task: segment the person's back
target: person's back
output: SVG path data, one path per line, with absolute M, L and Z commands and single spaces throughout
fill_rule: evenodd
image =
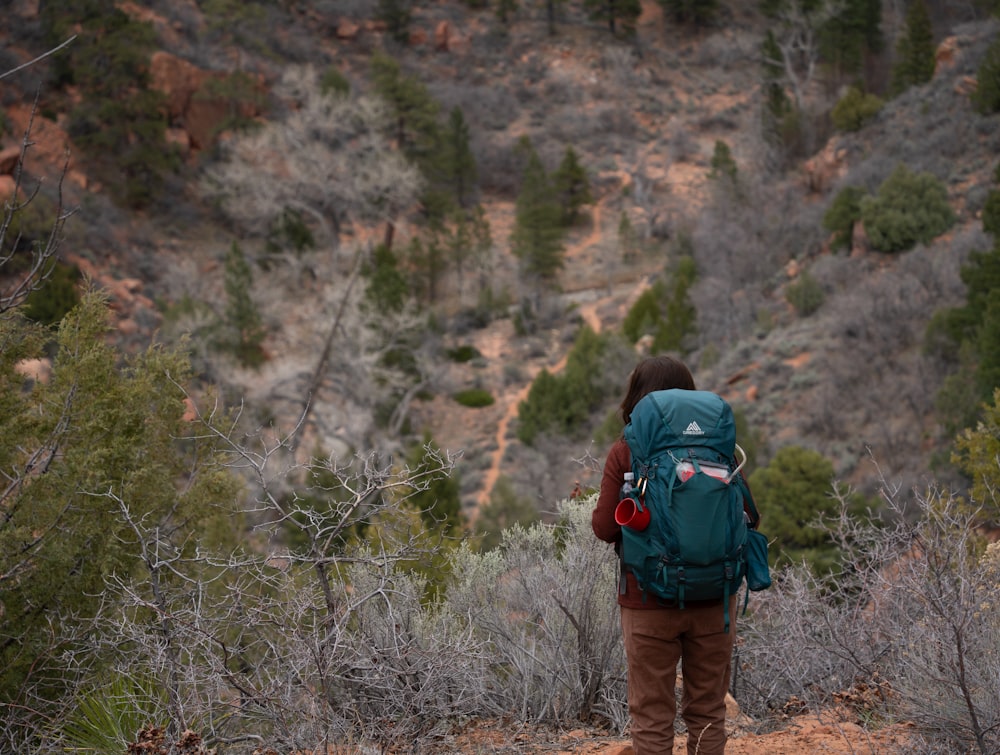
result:
M 725 750 L 725 696 L 729 684 L 731 656 L 735 633 L 736 594 L 723 591 L 716 597 L 678 600 L 676 593 L 645 591 L 631 568 L 624 567 L 620 576 L 618 596 L 628 667 L 628 694 L 633 745 L 637 755 L 668 755 L 672 753 L 676 712 L 675 686 L 678 662 L 683 668 L 682 715 L 689 731 L 688 754 L 719 755 Z M 592 516 L 592 529 L 598 538 L 614 544 L 618 553 L 627 548 L 631 533 L 623 536 L 623 527 L 614 519 L 626 472 L 632 472 L 637 483 L 641 475 L 624 436 L 614 443 L 606 459 L 598 501 Z M 638 404 L 650 393 L 674 389 L 696 391 L 693 378 L 684 364 L 666 356 L 643 359 L 632 372 L 621 408 L 622 420 L 628 425 Z

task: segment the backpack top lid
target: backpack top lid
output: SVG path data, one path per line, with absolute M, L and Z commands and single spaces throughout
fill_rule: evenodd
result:
M 713 455 L 720 460 L 732 460 L 735 453 L 735 423 L 731 407 L 722 397 L 713 392 L 681 389 L 668 389 L 649 393 L 638 402 L 631 413 L 630 423 L 625 427 L 625 437 L 634 458 L 649 461 L 657 455 L 675 449 L 692 449 L 700 459 L 710 459 Z

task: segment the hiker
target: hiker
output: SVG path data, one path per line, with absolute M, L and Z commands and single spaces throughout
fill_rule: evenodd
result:
M 636 755 L 670 755 L 673 751 L 677 663 L 681 661 L 683 678 L 682 717 L 688 729 L 688 755 L 723 755 L 726 743 L 726 695 L 730 680 L 730 663 L 735 636 L 736 592 L 728 597 L 728 611 L 722 598 L 704 601 L 667 601 L 640 589 L 635 576 L 623 566 L 622 582 L 617 594 L 628 667 L 628 699 L 633 747 Z M 606 459 L 598 501 L 592 515 L 592 528 L 598 538 L 615 545 L 616 552 L 622 553 L 622 527 L 616 522 L 615 510 L 621 498 L 624 474 L 633 471 L 630 449 L 623 435 L 613 444 Z M 669 389 L 697 390 L 691 373 L 684 363 L 668 356 L 645 357 L 633 370 L 619 411 L 627 426 L 638 401 L 651 392 Z M 752 500 L 743 503 L 752 512 L 750 527 L 756 527 L 758 517 Z

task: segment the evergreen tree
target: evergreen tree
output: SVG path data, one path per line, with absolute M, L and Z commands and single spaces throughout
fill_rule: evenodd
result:
M 977 85 L 975 90 L 971 95 L 971 101 L 977 112 L 985 115 L 1000 112 L 1000 37 L 996 37 L 990 45 L 977 70 Z
M 440 157 L 441 171 L 451 189 L 455 201 L 459 207 L 467 207 L 471 201 L 477 173 L 475 158 L 471 151 L 469 129 L 461 109 L 456 105 L 450 112 L 441 143 L 442 148 Z
M 527 153 L 527 162 L 522 175 L 522 184 L 516 203 L 515 226 L 511 236 L 511 250 L 520 260 L 523 273 L 529 278 L 551 283 L 564 263 L 562 211 L 549 178 L 537 153 L 528 141 L 524 141 L 521 146 Z
M 979 361 L 976 372 L 976 383 L 978 397 L 984 402 L 988 400 L 1000 386 L 1000 298 L 995 293 L 986 308 L 976 336 L 976 344 L 979 357 Z
M 762 56 L 764 105 L 762 114 L 764 135 L 774 145 L 784 145 L 789 124 L 794 122 L 795 108 L 785 89 L 784 82 L 785 73 L 782 61 L 784 56 L 772 31 L 769 29 L 762 44 Z
M 690 342 L 695 330 L 697 311 L 690 298 L 690 291 L 696 282 L 697 270 L 694 259 L 690 257 L 681 257 L 671 277 L 668 295 L 663 303 L 663 321 L 657 332 L 652 348 L 655 353 L 675 351 L 685 354 L 689 351 Z
M 620 217 L 617 231 L 619 248 L 621 255 L 624 260 L 629 260 L 637 256 L 639 249 L 638 237 L 634 227 L 626 211 L 622 210 Z
M 728 144 L 722 140 L 716 140 L 710 164 L 709 178 L 713 180 L 722 190 L 725 195 L 737 199 L 741 198 L 742 192 L 740 184 L 738 167 Z
M 518 495 L 514 489 L 509 477 L 501 475 L 490 493 L 490 500 L 486 505 L 481 507 L 475 521 L 475 527 L 479 540 L 478 547 L 481 552 L 492 550 L 501 544 L 504 531 L 518 525 L 527 528 L 540 520 L 538 509 L 531 499 Z
M 666 14 L 676 22 L 680 24 L 691 24 L 697 26 L 707 26 L 715 21 L 719 7 L 719 0 L 658 0 Z
M 232 335 L 225 339 L 224 345 L 245 365 L 256 367 L 264 362 L 264 354 L 261 347 L 266 334 L 258 309 L 251 296 L 253 278 L 252 271 L 239 245 L 234 240 L 224 262 L 225 277 L 224 286 L 226 297 L 224 322 L 227 330 Z
M 151 24 L 134 20 L 111 0 L 79 0 L 73 3 L 43 3 L 39 12 L 49 40 L 63 42 L 72 32 L 78 36 L 64 53 L 52 59 L 58 83 L 75 87 L 80 95 L 68 118 L 68 133 L 90 159 L 92 170 L 104 178 L 116 201 L 134 207 L 144 207 L 154 200 L 166 174 L 177 166 L 177 154 L 166 142 L 166 120 L 163 94 L 149 87 L 149 58 L 156 45 L 156 36 Z
M 376 17 L 386 24 L 387 31 L 394 40 L 400 43 L 406 43 L 409 38 L 409 30 L 412 14 L 413 0 L 378 0 L 376 11 Z
M 385 52 L 380 50 L 372 54 L 371 63 L 372 76 L 376 93 L 388 103 L 394 115 L 396 143 L 409 158 L 418 164 L 429 155 L 434 153 L 438 143 L 439 132 L 438 121 L 440 106 L 432 97 L 425 85 L 413 77 L 404 74 L 398 62 Z
M 866 56 L 880 52 L 883 46 L 883 39 L 881 29 L 881 0 L 845 0 L 842 9 L 823 24 L 820 30 L 820 50 L 823 61 L 841 76 L 853 77 L 862 73 Z
M 423 241 L 420 237 L 414 237 L 408 246 L 406 258 L 412 273 L 412 285 L 418 296 L 422 296 L 425 302 L 429 304 L 435 303 L 437 299 L 438 287 L 445 268 L 445 255 L 439 238 L 436 232 L 431 231 Z
M 106 578 L 114 574 L 126 579 L 135 562 L 136 536 L 131 524 L 140 521 L 163 522 L 164 535 L 182 542 L 205 529 L 222 505 L 235 501 L 236 484 L 224 471 L 210 432 L 196 438 L 184 416 L 186 409 L 181 387 L 190 379 L 190 365 L 182 353 L 155 347 L 129 358 L 108 345 L 107 305 L 104 297 L 90 291 L 59 326 L 51 379 L 28 390 L 15 365 L 23 358 L 38 358 L 49 345 L 40 330 L 11 317 L 0 320 L 0 391 L 0 462 L 5 474 L 0 532 L 0 700 L 30 699 L 28 686 L 39 696 L 56 695 L 73 683 L 64 664 L 58 676 L 47 670 L 63 651 L 73 651 L 79 628 L 92 617 L 102 601 Z M 91 661 L 77 654 L 74 667 L 86 670 Z
M 750 487 L 759 506 L 762 520 L 767 522 L 767 535 L 775 540 L 769 554 L 773 565 L 785 565 L 797 563 L 804 559 L 818 573 L 827 572 L 835 566 L 839 549 L 824 529 L 813 526 L 820 517 L 834 517 L 837 513 L 838 502 L 831 495 L 834 471 L 832 463 L 817 452 L 797 446 L 787 446 L 780 449 L 768 465 L 753 472 L 749 479 Z
M 362 272 L 367 280 L 365 292 L 366 305 L 374 313 L 398 313 L 402 311 L 409 297 L 409 287 L 407 279 L 401 270 L 396 256 L 392 249 L 383 243 L 374 248 L 370 259 L 365 265 Z
M 620 31 L 625 34 L 630 34 L 634 33 L 636 23 L 642 11 L 640 0 L 584 0 L 584 6 L 589 13 L 592 20 L 606 22 L 609 30 L 613 35 Z
M 459 479 L 453 475 L 434 474 L 418 480 L 421 484 L 420 488 L 408 496 L 408 502 L 420 515 L 427 530 L 445 537 L 457 537 L 463 532 L 464 524 L 461 508 Z M 429 433 L 425 433 L 421 444 L 412 448 L 408 456 L 408 463 L 411 469 L 435 468 L 439 466 L 430 461 L 435 457 L 440 458 L 442 452 L 433 440 Z
M 563 223 L 567 226 L 573 225 L 578 218 L 580 208 L 593 202 L 587 172 L 581 164 L 572 146 L 567 146 L 562 161 L 552 176 L 553 188 L 562 210 Z
M 972 480 L 972 498 L 984 507 L 983 517 L 988 524 L 995 526 L 1000 523 L 1000 468 L 996 460 L 1000 457 L 1000 388 L 994 390 L 991 400 L 984 408 L 982 419 L 975 428 L 967 428 L 956 441 L 956 451 L 951 458 Z
M 548 24 L 548 32 L 550 36 L 554 36 L 556 33 L 556 29 L 557 7 L 567 1 L 565 0 L 545 0 L 547 24 Z
M 906 17 L 904 31 L 897 44 L 896 53 L 897 59 L 892 72 L 892 93 L 898 95 L 910 87 L 923 84 L 932 79 L 936 64 L 933 31 L 929 13 L 925 0 L 911 0 Z

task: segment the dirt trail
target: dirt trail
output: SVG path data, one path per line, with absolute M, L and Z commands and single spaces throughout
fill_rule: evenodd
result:
M 478 507 L 487 504 L 500 473 L 500 469 L 507 447 L 507 435 L 510 422 L 517 415 L 519 404 L 526 399 L 534 379 L 543 367 L 539 366 L 533 369 L 526 384 L 508 399 L 508 404 L 497 425 L 495 440 L 497 445 L 491 459 L 491 464 L 484 474 L 483 484 L 477 500 Z M 583 251 L 600 242 L 605 234 L 602 228 L 602 203 L 596 202 L 592 209 L 591 231 L 588 235 L 566 249 L 565 258 L 568 262 L 581 255 Z M 580 305 L 578 309 L 579 314 L 595 333 L 601 333 L 602 322 L 598 312 L 600 306 L 612 299 L 612 294 L 608 293 L 604 296 Z M 568 355 L 564 355 L 558 362 L 547 369 L 553 374 L 560 372 L 565 366 Z

